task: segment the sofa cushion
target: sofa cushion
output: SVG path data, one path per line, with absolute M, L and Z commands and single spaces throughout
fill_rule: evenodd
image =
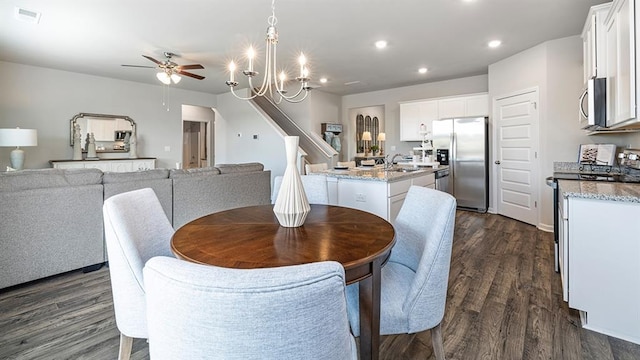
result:
M 206 168 L 184 169 L 174 169 L 170 170 L 169 178 L 173 178 L 188 177 L 207 175 L 215 175 L 220 174 L 220 170 L 214 167 L 204 167 Z
M 103 172 L 98 169 L 29 169 L 27 170 L 0 173 L 0 192 L 10 192 L 33 189 L 71 186 L 92 185 L 98 185 L 102 183 Z
M 271 171 L 262 171 L 214 175 L 188 176 L 181 175 L 173 178 L 173 225 L 176 230 L 186 223 L 197 218 L 211 213 L 238 207 L 270 204 L 271 186 L 270 188 Z
M 112 172 L 105 173 L 103 177 L 104 193 L 104 200 L 114 195 L 130 191 L 137 190 L 144 188 L 150 188 L 154 191 L 162 206 L 170 222 L 174 214 L 172 209 L 173 205 L 172 181 L 169 177 L 169 169 L 150 169 L 138 171 L 118 173 Z
M 231 164 L 216 164 L 216 168 L 218 168 L 221 174 L 241 173 L 246 172 L 256 172 L 264 170 L 264 164 L 255 162 L 253 163 Z
M 112 183 L 117 183 L 135 181 L 140 181 L 158 179 L 169 179 L 169 169 L 151 169 L 149 170 L 138 171 L 130 172 L 110 172 L 104 173 L 103 178 L 103 184 Z

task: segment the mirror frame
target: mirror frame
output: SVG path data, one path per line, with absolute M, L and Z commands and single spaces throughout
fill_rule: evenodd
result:
M 77 120 L 86 117 L 117 120 L 115 119 L 122 119 L 130 122 L 132 128 L 132 132 L 136 134 L 136 124 L 134 120 L 128 116 L 122 115 L 94 114 L 96 113 L 77 113 L 70 121 L 70 144 L 72 148 L 74 145 L 74 133 L 75 125 L 77 124 Z

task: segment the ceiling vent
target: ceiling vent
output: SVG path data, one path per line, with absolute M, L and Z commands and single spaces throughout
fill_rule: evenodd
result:
M 41 13 L 21 8 L 17 7 L 15 7 L 15 15 L 16 19 L 22 21 L 37 24 L 39 23 L 41 17 Z

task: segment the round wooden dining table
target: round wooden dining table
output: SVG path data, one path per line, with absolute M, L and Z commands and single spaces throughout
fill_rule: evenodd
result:
M 247 269 L 285 266 L 324 261 L 337 261 L 343 265 L 347 284 L 359 282 L 360 322 L 360 359 L 378 359 L 379 351 L 381 268 L 388 259 L 395 240 L 395 234 L 392 224 L 377 216 L 360 210 L 337 206 L 313 204 L 303 226 L 294 228 L 281 227 L 273 212 L 273 205 L 263 205 L 237 208 L 211 214 L 189 222 L 176 231 L 171 241 L 172 250 L 178 258 L 198 263 L 230 268 Z

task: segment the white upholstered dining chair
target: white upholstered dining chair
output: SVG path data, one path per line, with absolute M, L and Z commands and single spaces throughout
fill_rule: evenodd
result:
M 346 161 L 342 162 L 338 161 L 336 165 L 339 167 L 355 168 L 356 166 L 356 162 L 354 161 Z
M 350 331 L 346 310 L 344 269 L 340 263 L 330 261 L 272 268 L 250 269 L 234 269 L 198 264 L 167 257 L 155 257 L 148 261 L 144 269 L 144 277 L 147 294 L 147 306 L 150 356 L 151 360 L 200 359 L 250 360 L 265 359 L 294 360 L 301 359 L 337 360 L 358 359 L 356 343 Z
M 329 203 L 329 198 L 327 178 L 326 175 L 315 174 L 317 175 L 301 175 L 302 184 L 310 204 L 323 204 L 325 205 Z M 272 203 L 275 203 L 282 181 L 283 176 L 275 176 L 274 181 L 272 199 Z
M 387 264 L 381 270 L 382 277 L 381 284 L 380 331 L 381 335 L 415 333 L 430 329 L 435 357 L 438 360 L 444 360 L 444 351 L 441 324 L 444 315 L 455 219 L 456 201 L 450 194 L 423 187 L 411 186 L 394 224 L 396 235 L 396 241 Z M 359 323 L 358 284 L 348 286 L 347 290 L 349 317 L 353 333 L 358 337 L 359 331 Z
M 133 338 L 148 338 L 146 310 L 145 289 L 142 272 L 145 262 L 154 256 L 172 256 L 170 241 L 174 231 L 160 203 L 153 190 L 149 188 L 113 195 L 104 201 L 103 210 L 105 236 L 108 256 L 116 324 L 120 333 L 120 346 L 118 359 L 122 360 L 129 359 L 131 352 Z
M 309 174 L 314 172 L 318 172 L 323 170 L 327 170 L 329 168 L 328 167 L 327 163 L 317 163 L 315 164 L 305 164 L 305 174 Z

